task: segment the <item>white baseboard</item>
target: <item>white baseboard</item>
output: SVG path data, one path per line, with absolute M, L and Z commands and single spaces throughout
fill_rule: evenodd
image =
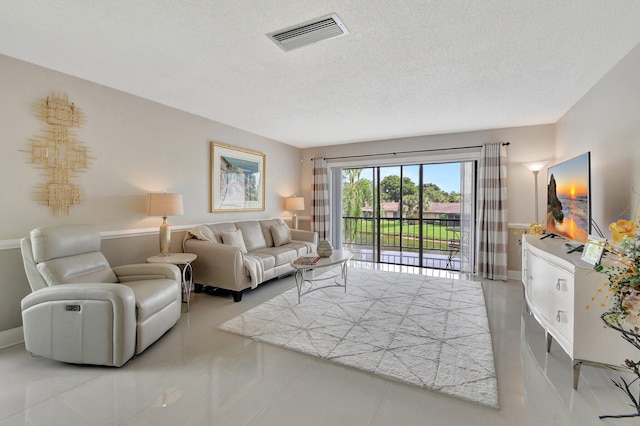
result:
M 24 340 L 23 327 L 16 328 L 0 332 L 0 349 L 2 349 L 22 343 Z
M 522 275 L 521 270 L 515 270 L 517 271 L 512 270 L 508 270 L 508 279 L 512 280 L 516 280 L 520 282 L 522 279 Z

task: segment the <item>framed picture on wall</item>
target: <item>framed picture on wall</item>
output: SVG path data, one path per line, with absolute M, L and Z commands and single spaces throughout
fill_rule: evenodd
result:
M 257 152 L 212 142 L 211 147 L 211 212 L 253 211 L 265 210 L 265 166 L 266 158 L 265 154 Z

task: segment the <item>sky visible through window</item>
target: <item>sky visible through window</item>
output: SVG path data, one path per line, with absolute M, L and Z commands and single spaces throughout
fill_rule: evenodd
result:
M 452 192 L 460 193 L 460 163 L 441 163 L 439 164 L 426 164 L 424 168 L 424 183 L 432 183 L 437 185 L 442 190 L 448 193 Z M 419 182 L 419 165 L 409 165 L 404 167 L 404 177 L 409 177 L 417 186 Z M 400 166 L 395 166 L 387 167 L 381 167 L 381 180 L 387 176 L 394 175 L 400 176 Z M 361 178 L 372 180 L 372 168 L 363 168 Z

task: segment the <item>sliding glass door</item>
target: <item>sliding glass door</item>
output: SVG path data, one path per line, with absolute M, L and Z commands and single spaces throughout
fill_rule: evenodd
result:
M 342 245 L 353 251 L 356 259 L 364 261 L 463 271 L 473 259 L 469 238 L 473 233 L 473 211 L 474 201 L 473 186 L 467 182 L 475 170 L 473 162 L 463 163 L 450 163 L 368 167 L 342 169 Z M 461 221 L 463 210 L 467 217 Z M 461 261 L 464 253 L 467 257 L 465 262 Z M 465 194 L 460 191 L 464 186 Z
M 377 249 L 379 245 L 378 224 L 376 219 L 379 215 L 378 190 L 378 168 L 369 167 L 367 168 L 351 168 L 342 170 L 342 209 L 341 230 L 343 246 L 350 249 L 357 254 L 356 259 L 371 262 L 378 262 L 378 256 Z

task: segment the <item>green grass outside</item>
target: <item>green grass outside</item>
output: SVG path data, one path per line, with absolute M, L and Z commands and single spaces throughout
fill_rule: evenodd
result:
M 419 245 L 419 225 L 414 225 L 406 223 L 400 224 L 398 220 L 390 221 L 386 221 L 382 220 L 380 226 L 380 242 L 382 246 L 393 247 L 413 248 L 418 249 Z M 449 227 L 432 223 L 423 225 L 423 248 L 434 250 L 449 250 L 448 241 L 460 239 L 458 233 L 447 229 Z M 372 221 L 358 221 L 359 226 L 355 229 L 349 229 L 351 234 L 346 236 L 346 243 L 369 244 L 373 241 L 372 236 L 372 230 L 375 226 Z M 402 239 L 400 233 L 402 227 Z

